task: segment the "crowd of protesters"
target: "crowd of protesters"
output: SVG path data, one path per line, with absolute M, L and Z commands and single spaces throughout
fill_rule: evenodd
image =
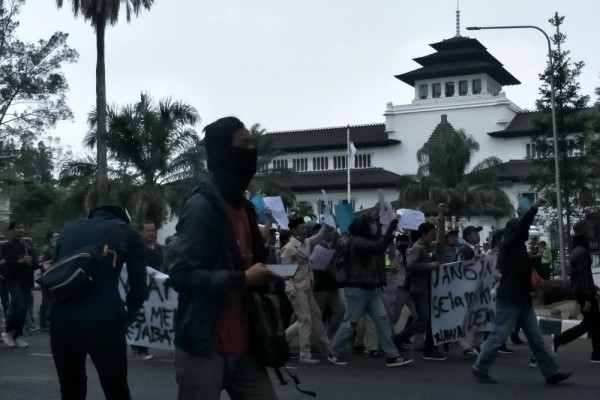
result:
M 294 311 L 285 334 L 290 348 L 301 364 L 315 365 L 325 361 L 340 367 L 349 363 L 346 354 L 351 348 L 372 359 L 381 356 L 386 367 L 404 367 L 414 362 L 404 354 L 411 349 L 421 352 L 421 359 L 435 363 L 447 359 L 451 345 L 435 346 L 431 326 L 431 278 L 441 264 L 479 259 L 493 253 L 498 256 L 495 287 L 496 319 L 492 332 L 470 335 L 459 342 L 463 358 L 475 360 L 471 372 L 480 382 L 495 383 L 489 372 L 497 353 L 512 354 L 505 344 L 510 336 L 514 345 L 523 344 L 518 331 L 523 330 L 532 354 L 530 365 L 537 367 L 549 385 L 567 379 L 571 373 L 562 371 L 546 348 L 534 311 L 531 296 L 531 273 L 534 268 L 543 279 L 549 279 L 551 255 L 544 242 L 531 241 L 527 249 L 529 227 L 544 199 L 540 199 L 521 219 L 513 219 L 481 246 L 480 227 L 468 226 L 461 231 L 448 221 L 448 207 L 444 204 L 413 232 L 397 231 L 400 216 L 395 215 L 388 226 L 381 226 L 378 206 L 355 217 L 345 236 L 324 221 L 315 222 L 296 215 L 287 226 L 274 229 L 270 211 L 263 227 L 258 224 L 256 210 L 244 195 L 256 171 L 257 155 L 253 137 L 239 120 L 228 116 L 205 127 L 205 144 L 210 176 L 183 202 L 176 234 L 165 248 L 157 244 L 155 223 L 143 220 L 137 231 L 127 228 L 127 247 L 118 248 L 119 267 L 96 286 L 97 295 L 82 299 L 78 304 L 53 304 L 44 287 L 38 318 L 39 330 L 49 331 L 63 399 L 85 398 L 85 365 L 73 353 L 74 342 L 94 359 L 107 398 L 130 398 L 126 380 L 125 320 L 130 323 L 145 297 L 144 267 L 148 266 L 169 274 L 170 284 L 178 293 L 179 303 L 175 331 L 175 376 L 179 389 L 179 399 L 218 399 L 225 389 L 233 399 L 243 399 L 249 392 L 268 400 L 277 398 L 265 368 L 254 350 L 245 294 L 269 284 L 285 284 L 285 293 Z M 38 329 L 33 323 L 34 316 L 32 291 L 37 277 L 70 252 L 106 221 L 131 222 L 126 211 L 110 206 L 93 210 L 87 224 L 71 225 L 59 232 L 48 232 L 48 242 L 37 255 L 20 221 L 9 224 L 10 238 L 2 241 L 0 291 L 6 323 L 2 339 L 7 347 L 27 348 L 23 333 Z M 553 338 L 552 350 L 557 350 L 588 330 L 593 330 L 591 362 L 600 362 L 600 315 L 588 248 L 594 228 L 584 221 L 576 223 L 570 264 L 573 289 L 585 318 L 579 326 Z M 311 254 L 318 245 L 336 252 L 329 270 L 312 270 Z M 130 291 L 125 302 L 116 298 L 118 274 L 125 263 L 130 277 Z M 296 274 L 290 279 L 275 274 L 266 264 L 297 264 Z M 335 278 L 333 264 L 340 253 L 348 259 L 344 284 Z M 98 327 L 115 334 L 100 347 L 92 342 Z M 133 346 L 134 356 L 145 361 L 154 358 L 146 347 Z M 107 301 L 115 307 L 99 310 L 101 301 Z M 392 300 L 388 293 L 394 284 Z

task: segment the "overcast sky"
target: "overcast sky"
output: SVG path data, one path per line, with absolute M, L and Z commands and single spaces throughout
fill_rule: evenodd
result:
M 202 119 L 198 132 L 206 124 L 226 115 L 236 115 L 248 125 L 258 122 L 271 131 L 384 122 L 385 103 L 406 104 L 412 101 L 413 89 L 393 76 L 418 68 L 412 59 L 434 52 L 428 45 L 454 36 L 456 2 L 451 0 L 301 0 L 155 0 L 155 6 L 127 24 L 123 16 L 118 26 L 107 29 L 106 46 L 107 96 L 110 105 L 135 102 L 143 90 L 158 98 L 166 96 L 185 101 L 197 108 Z M 593 95 L 593 88 L 600 86 L 600 54 L 597 43 L 600 36 L 600 0 L 565 0 L 460 0 L 462 34 L 479 40 L 523 84 L 504 88 L 508 97 L 524 109 L 533 109 L 539 86 L 537 74 L 546 66 L 546 43 L 542 35 L 534 30 L 467 32 L 464 27 L 474 25 L 538 25 L 551 34 L 552 28 L 547 21 L 557 11 L 566 17 L 563 28 L 573 60 L 584 60 L 586 64 L 580 80 L 583 93 Z M 94 30 L 80 18 L 74 19 L 70 9 L 70 0 L 65 0 L 66 8 L 57 10 L 55 0 L 28 0 L 21 16 L 20 39 L 30 41 L 46 38 L 59 29 L 70 34 L 68 43 L 80 53 L 79 62 L 64 68 L 69 84 L 68 103 L 75 113 L 75 121 L 61 123 L 54 133 L 64 142 L 78 148 L 86 130 L 86 115 L 95 104 L 95 70 L 96 56 Z

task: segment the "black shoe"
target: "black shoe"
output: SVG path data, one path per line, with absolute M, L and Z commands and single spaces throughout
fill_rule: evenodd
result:
M 560 335 L 551 334 L 552 344 L 552 350 L 553 354 L 556 354 L 558 349 L 560 345 L 559 343 L 559 339 Z
M 515 345 L 520 345 L 524 344 L 524 341 L 521 340 L 518 333 L 513 332 L 510 336 L 511 338 L 512 343 Z
M 590 359 L 590 362 L 594 364 L 600 364 L 600 356 L 596 355 L 597 354 L 592 353 L 592 355 Z
M 379 352 L 376 350 L 365 350 L 363 354 L 364 354 L 365 357 L 370 358 L 375 358 L 379 356 Z
M 433 361 L 443 361 L 447 359 L 447 357 L 440 352 L 437 349 L 431 352 L 425 353 L 424 352 L 421 358 L 424 360 Z
M 496 379 L 490 377 L 489 374 L 480 372 L 473 367 L 472 369 L 472 373 L 480 382 L 484 383 L 488 383 L 492 384 L 497 383 Z
M 546 378 L 546 383 L 549 384 L 555 384 L 563 381 L 569 378 L 573 373 L 574 372 L 571 371 L 567 372 L 559 372 L 552 376 L 548 378 Z
M 514 354 L 514 351 L 506 347 L 506 345 L 503 345 L 498 348 L 498 353 L 503 354 Z

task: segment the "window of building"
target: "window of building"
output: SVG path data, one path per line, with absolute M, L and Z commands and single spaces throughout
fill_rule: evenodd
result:
M 328 157 L 316 157 L 314 158 L 313 159 L 313 170 L 317 171 L 326 170 L 328 169 Z
M 293 159 L 293 171 L 296 172 L 304 172 L 308 170 L 308 160 L 305 158 L 302 158 L 298 159 Z
M 288 169 L 288 160 L 274 160 L 273 164 L 273 168 L 274 172 L 280 172 L 284 171 Z
M 473 94 L 481 94 L 482 88 L 482 83 L 481 79 L 475 79 L 472 81 L 473 89 Z
M 466 96 L 468 93 L 468 81 L 459 81 L 459 96 Z
M 371 166 L 371 155 L 369 154 L 361 154 L 355 156 L 355 167 L 358 168 L 370 168 Z
M 441 84 L 439 83 L 434 83 L 432 86 L 432 96 L 433 98 L 437 98 L 441 97 Z
M 347 167 L 347 156 L 334 156 L 333 159 L 333 168 L 336 170 L 342 169 L 346 169 Z
M 445 97 L 453 97 L 455 92 L 455 86 L 454 82 L 446 82 L 445 85 Z
M 424 100 L 422 99 L 427 99 L 429 94 L 428 91 L 428 85 L 422 84 L 423 85 L 419 85 L 419 99 Z

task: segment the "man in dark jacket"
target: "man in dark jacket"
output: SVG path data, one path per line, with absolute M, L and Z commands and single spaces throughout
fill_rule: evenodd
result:
M 504 230 L 504 238 L 498 260 L 498 265 L 502 273 L 501 283 L 497 291 L 496 302 L 496 320 L 493 330 L 481 347 L 481 351 L 471 371 L 480 382 L 491 383 L 498 382 L 489 376 L 488 370 L 492 366 L 499 347 L 503 345 L 518 321 L 527 338 L 528 345 L 538 363 L 539 369 L 548 384 L 558 383 L 568 378 L 573 372 L 561 372 L 555 360 L 545 349 L 545 343 L 532 304 L 531 293 L 531 267 L 526 246 L 530 227 L 539 207 L 546 204 L 546 199 L 540 198 L 530 210 L 520 219 L 512 219 L 508 221 Z
M 175 331 L 175 366 L 180 400 L 218 400 L 224 388 L 232 399 L 258 398 L 265 399 L 277 399 L 264 365 L 259 364 L 253 352 L 250 336 L 249 312 L 245 294 L 248 287 L 284 280 L 264 266 L 265 248 L 257 223 L 255 207 L 243 196 L 257 168 L 257 153 L 252 135 L 238 118 L 226 117 L 209 125 L 204 130 L 208 169 L 212 172 L 212 177 L 204 181 L 184 203 L 177 226 L 177 239 L 169 251 L 170 282 L 180 296 Z
M 365 312 L 370 316 L 375 325 L 378 337 L 379 344 L 386 358 L 386 367 L 399 367 L 410 363 L 414 360 L 402 358 L 392 340 L 392 332 L 389 317 L 379 292 L 375 289 L 382 285 L 377 272 L 377 265 L 383 258 L 384 253 L 393 240 L 393 233 L 397 226 L 400 217 L 396 216 L 392 221 L 384 236 L 379 240 L 374 240 L 377 236 L 377 222 L 369 215 L 359 215 L 348 228 L 350 235 L 347 241 L 349 260 L 349 270 L 347 286 L 344 290 L 347 304 L 344 318 L 330 346 L 332 352 L 327 358 L 330 363 L 337 365 L 347 365 L 343 357 L 351 336 L 359 321 Z
M 583 316 L 583 321 L 576 326 L 569 329 L 553 337 L 553 351 L 556 352 L 559 346 L 563 346 L 580 337 L 591 330 L 592 338 L 592 353 L 590 361 L 593 363 L 600 363 L 600 313 L 597 299 L 598 293 L 593 279 L 592 270 L 592 259 L 589 251 L 590 241 L 594 240 L 594 227 L 590 222 L 584 220 L 577 222 L 574 226 L 573 249 L 570 256 L 570 263 L 571 269 L 570 274 L 572 291 L 581 308 Z
M 73 254 L 88 246 L 104 243 L 111 250 L 117 252 L 116 266 L 102 264 L 95 274 L 94 282 L 88 291 L 79 295 L 73 300 L 53 303 L 49 311 L 51 348 L 61 387 L 62 399 L 85 399 L 87 390 L 86 359 L 88 353 L 97 370 L 102 388 L 107 399 L 131 399 L 127 381 L 127 353 L 126 334 L 127 326 L 136 316 L 146 297 L 146 259 L 142 242 L 139 233 L 129 225 L 130 219 L 126 209 L 118 206 L 108 205 L 91 210 L 87 220 L 72 221 L 63 227 L 56 249 L 55 262 Z M 125 263 L 130 281 L 125 303 L 122 299 L 119 292 L 119 276 Z
M 6 330 L 2 335 L 5 344 L 10 347 L 16 347 L 25 348 L 29 345 L 23 340 L 23 331 L 27 315 L 28 306 L 31 302 L 33 285 L 34 281 L 33 275 L 33 271 L 38 268 L 30 241 L 24 239 L 25 229 L 23 222 L 10 222 L 9 229 L 13 236 L 3 247 L 3 254 L 6 261 L 6 286 L 10 294 L 10 304 L 6 324 Z

